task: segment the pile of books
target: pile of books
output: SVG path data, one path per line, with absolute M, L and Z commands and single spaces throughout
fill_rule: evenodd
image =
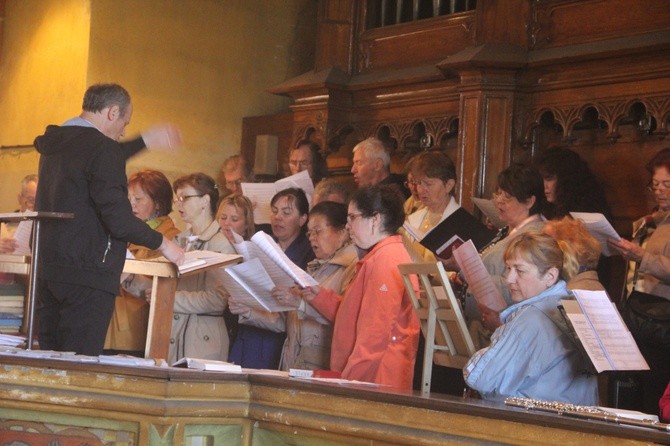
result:
M 24 301 L 25 289 L 23 284 L 16 283 L 14 284 L 6 284 L 0 285 L 0 333 L 7 334 L 17 334 L 20 330 L 24 313 Z

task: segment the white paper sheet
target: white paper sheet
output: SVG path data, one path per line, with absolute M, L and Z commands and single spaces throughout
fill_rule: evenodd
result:
M 578 308 L 575 307 L 575 301 L 565 301 L 561 302 L 580 340 L 598 372 L 606 370 L 648 370 L 649 367 L 613 303 L 609 299 L 606 292 L 599 291 L 573 290 Z

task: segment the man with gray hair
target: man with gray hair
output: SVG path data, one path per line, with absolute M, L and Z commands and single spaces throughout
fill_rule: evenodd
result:
M 34 144 L 40 154 L 38 187 L 36 201 L 36 211 L 73 213 L 74 218 L 60 220 L 48 219 L 41 223 L 41 238 L 37 292 L 40 348 L 46 350 L 69 351 L 92 356 L 101 354 L 119 286 L 128 242 L 159 250 L 170 261 L 179 264 L 184 261 L 184 252 L 176 243 L 166 238 L 134 215 L 128 197 L 125 160 L 145 148 L 170 148 L 180 143 L 179 130 L 169 125 L 159 125 L 144 131 L 140 136 L 123 143 L 118 143 L 130 121 L 133 109 L 128 92 L 118 84 L 98 84 L 89 87 L 84 96 L 82 113 L 59 126 L 49 125 L 44 135 L 36 137 Z
M 327 178 L 320 181 L 315 187 L 314 194 L 312 200 L 312 206 L 324 201 L 331 201 L 344 204 L 348 204 L 349 200 L 350 191 L 346 184 L 333 178 Z
M 378 138 L 370 137 L 356 145 L 353 150 L 353 163 L 351 171 L 355 182 L 359 188 L 373 186 L 379 184 L 390 184 L 396 186 L 403 195 L 405 199 L 409 197 L 410 193 L 408 189 L 404 186 L 404 178 L 400 175 L 390 173 L 390 154 L 382 142 Z

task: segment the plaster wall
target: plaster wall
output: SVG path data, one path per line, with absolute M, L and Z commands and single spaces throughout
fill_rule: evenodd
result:
M 80 111 L 82 94 L 88 85 L 100 82 L 116 82 L 125 86 L 133 97 L 134 115 L 126 133 L 130 136 L 155 123 L 168 121 L 180 126 L 185 146 L 173 153 L 145 152 L 128 161 L 128 173 L 147 167 L 163 170 L 171 180 L 183 174 L 199 171 L 215 176 L 225 158 L 238 152 L 240 147 L 242 117 L 274 113 L 288 109 L 287 99 L 268 94 L 265 90 L 313 67 L 316 20 L 316 2 L 311 0 L 142 0 L 6 0 L 4 31 L 0 64 L 0 117 L 0 145 L 6 146 L 31 144 L 35 136 L 42 133 L 47 124 L 62 122 Z M 0 211 L 14 210 L 19 180 L 26 174 L 37 170 L 38 157 L 33 148 L 0 149 Z

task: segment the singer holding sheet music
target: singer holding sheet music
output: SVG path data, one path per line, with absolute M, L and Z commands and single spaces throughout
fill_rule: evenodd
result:
M 320 285 L 332 289 L 339 294 L 343 293 L 355 274 L 358 257 L 355 247 L 352 243 L 346 228 L 347 220 L 347 208 L 345 204 L 328 201 L 324 201 L 315 205 L 310 211 L 307 234 L 316 258 L 308 263 L 306 270 Z M 287 370 L 293 368 L 319 370 L 329 370 L 332 333 L 332 324 L 310 305 L 300 298 L 300 292 L 298 288 L 276 287 L 271 294 L 282 304 L 294 305 L 297 310 L 286 313 L 286 341 L 283 348 L 280 369 Z
M 210 270 L 180 278 L 177 283 L 168 362 L 172 364 L 183 357 L 218 360 L 227 361 L 229 348 L 229 336 L 223 315 L 228 299 L 228 295 L 222 285 L 220 277 L 224 272 L 219 267 Z M 194 173 L 179 178 L 173 183 L 174 205 L 183 220 L 189 227 L 178 235 L 176 240 L 186 251 L 205 250 L 228 254 L 235 254 L 234 248 L 221 231 L 219 225 L 215 218 L 219 197 L 218 187 L 211 177 L 203 173 Z
M 301 296 L 334 324 L 330 363 L 330 369 L 339 372 L 343 378 L 383 384 L 402 390 L 411 390 L 419 337 L 419 321 L 405 288 L 397 265 L 410 262 L 410 258 L 397 231 L 404 221 L 403 198 L 394 186 L 375 186 L 360 189 L 355 193 L 348 207 L 347 228 L 353 241 L 364 253 L 357 265 L 356 275 L 343 295 L 324 287 L 306 287 Z M 414 285 L 418 292 L 418 285 L 415 281 Z
M 467 385 L 478 392 L 484 399 L 501 401 L 508 397 L 522 397 L 590 406 L 598 404 L 597 379 L 588 360 L 581 352 L 570 328 L 558 309 L 561 299 L 569 298 L 570 294 L 562 277 L 564 255 L 557 242 L 551 237 L 538 231 L 527 231 L 513 236 L 505 249 L 504 260 L 506 266 L 505 281 L 510 291 L 513 304 L 501 312 L 500 317 L 503 324 L 493 332 L 490 346 L 477 351 L 468 362 L 463 371 Z
M 639 220 L 633 224 L 634 241 L 609 239 L 609 244 L 626 259 L 636 263 L 632 268 L 637 267 L 638 275 L 635 285 L 635 290 L 670 299 L 670 147 L 660 150 L 647 164 L 646 168 L 651 175 L 651 180 L 647 188 L 652 192 L 658 208 L 654 213 Z M 644 410 L 651 414 L 656 412 L 655 407 L 670 377 L 670 352 L 665 348 L 656 344 L 648 344 L 637 338 L 638 345 L 653 371 L 641 379 Z
M 452 214 L 460 207 L 453 196 L 456 179 L 456 170 L 453 162 L 445 153 L 437 151 L 431 151 L 422 153 L 412 158 L 410 171 L 408 176 L 416 189 L 418 198 L 424 207 L 409 215 L 406 222 L 410 227 L 411 232 L 421 238 L 433 228 Z M 436 261 L 435 254 L 423 246 L 406 230 L 402 228 L 401 232 L 408 251 L 415 262 L 432 262 Z
M 237 301 L 231 295 L 229 308 L 232 313 L 239 315 L 239 324 L 237 336 L 231 348 L 229 360 L 245 368 L 268 369 L 277 369 L 280 361 L 282 349 L 286 335 L 285 314 L 256 311 Z M 314 258 L 314 254 L 304 230 L 308 219 L 309 205 L 305 192 L 301 189 L 295 188 L 287 188 L 274 195 L 271 201 L 271 221 L 273 236 L 288 258 L 300 268 L 305 269 L 308 262 Z
M 495 285 L 500 291 L 508 305 L 512 304 L 511 294 L 505 283 L 503 275 L 506 268 L 503 256 L 508 242 L 511 236 L 528 231 L 541 229 L 544 223 L 541 214 L 545 200 L 543 179 L 537 169 L 519 164 L 512 164 L 498 175 L 497 189 L 493 197 L 501 219 L 508 225 L 500 230 L 497 237 L 486 247 L 480 252 L 484 265 L 491 276 Z M 490 332 L 481 325 L 482 319 L 482 314 L 474 297 L 468 292 L 465 301 L 465 313 L 475 346 L 480 347 L 487 345 Z

